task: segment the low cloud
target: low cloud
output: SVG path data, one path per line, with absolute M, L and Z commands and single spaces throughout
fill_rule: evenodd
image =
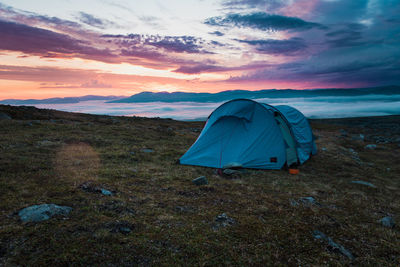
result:
M 354 101 L 354 97 L 324 97 L 302 98 L 278 98 L 254 99 L 257 101 L 273 105 L 289 105 L 298 109 L 309 118 L 332 118 L 385 115 L 391 115 L 400 114 L 400 97 L 370 95 L 372 96 L 365 96 L 357 97 L 357 102 Z M 40 108 L 48 108 L 74 112 L 80 112 L 96 114 L 136 116 L 171 118 L 181 120 L 206 120 L 210 113 L 222 103 L 191 103 L 189 102 L 181 103 L 106 103 L 103 101 L 89 101 L 75 104 L 49 104 L 35 105 Z

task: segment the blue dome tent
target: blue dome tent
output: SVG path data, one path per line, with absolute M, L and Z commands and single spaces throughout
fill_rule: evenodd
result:
M 303 164 L 312 155 L 316 153 L 316 147 L 310 125 L 304 115 L 295 108 L 288 106 L 273 106 L 246 99 L 236 99 L 224 103 L 212 112 L 197 140 L 179 160 L 180 164 L 220 168 L 224 168 L 228 166 L 239 166 L 244 168 L 265 169 L 281 169 L 284 165 Z

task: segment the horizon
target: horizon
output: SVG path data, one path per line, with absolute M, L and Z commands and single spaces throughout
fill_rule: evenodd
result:
M 299 89 L 283 88 L 279 89 L 275 88 L 267 89 L 252 90 L 242 89 L 231 89 L 214 92 L 196 92 L 178 91 L 174 91 L 170 92 L 166 91 L 143 91 L 135 93 L 132 95 L 92 95 L 94 94 L 86 95 L 79 95 L 60 97 L 38 98 L 30 98 L 20 99 L 12 98 L 4 99 L 0 99 L 0 101 L 13 100 L 42 100 L 62 98 L 79 98 L 92 96 L 95 97 L 109 97 L 122 98 L 126 98 L 143 93 L 166 93 L 170 94 L 177 93 L 202 93 L 217 94 L 222 92 L 239 91 L 244 91 L 255 92 L 259 91 L 280 90 L 293 90 L 297 91 L 310 90 L 330 90 L 334 89 L 338 90 L 355 89 L 363 89 L 365 88 L 370 89 L 384 87 L 400 87 L 400 85 L 387 85 L 383 86 L 364 87 L 360 88 L 356 87 L 342 88 L 334 88 L 336 87 L 328 88 L 307 88 Z
M 88 95 L 107 96 L 129 96 L 142 92 L 173 92 L 214 93 L 230 90 L 270 90 L 264 88 L 303 90 L 308 89 L 353 88 L 386 86 L 400 83 L 400 41 L 396 37 L 400 32 L 399 22 L 400 4 L 383 1 L 362 1 L 358 2 L 317 0 L 313 1 L 298 0 L 288 1 L 241 0 L 169 1 L 167 6 L 157 1 L 137 2 L 93 0 L 82 3 L 75 0 L 54 2 L 47 0 L 36 3 L 29 1 L 0 0 L 0 61 L 0 99 L 37 99 L 79 97 Z

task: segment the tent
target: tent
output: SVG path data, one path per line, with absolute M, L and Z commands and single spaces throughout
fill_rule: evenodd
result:
M 316 147 L 310 125 L 304 115 L 295 108 L 283 105 L 279 106 L 272 106 L 247 99 L 236 99 L 224 103 L 211 113 L 201 133 L 195 142 L 179 160 L 180 164 L 220 168 L 226 168 L 230 166 L 259 169 L 281 169 L 284 165 L 289 166 L 297 164 L 303 164 L 311 155 L 316 153 Z

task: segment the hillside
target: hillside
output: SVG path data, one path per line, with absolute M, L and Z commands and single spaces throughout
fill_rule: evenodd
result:
M 400 266 L 399 225 L 392 228 L 383 226 L 379 220 L 388 216 L 400 223 L 400 116 L 318 120 L 310 120 L 315 135 L 319 153 L 300 167 L 299 175 L 290 175 L 287 170 L 271 171 L 250 170 L 226 177 L 217 175 L 215 169 L 177 165 L 176 161 L 197 138 L 205 122 L 184 122 L 164 119 L 100 116 L 38 109 L 33 107 L 16 107 L 0 105 L 0 266 L 49 266 L 62 265 L 143 266 L 178 265 L 191 266 L 218 265 L 259 266 L 283 264 L 297 266 L 319 265 Z M 20 210 L 31 205 L 49 203 L 71 207 L 70 213 L 39 222 L 22 222 L 18 215 Z M 191 180 L 204 174 L 209 181 L 209 185 L 195 186 Z M 366 182 L 361 184 L 352 181 Z

